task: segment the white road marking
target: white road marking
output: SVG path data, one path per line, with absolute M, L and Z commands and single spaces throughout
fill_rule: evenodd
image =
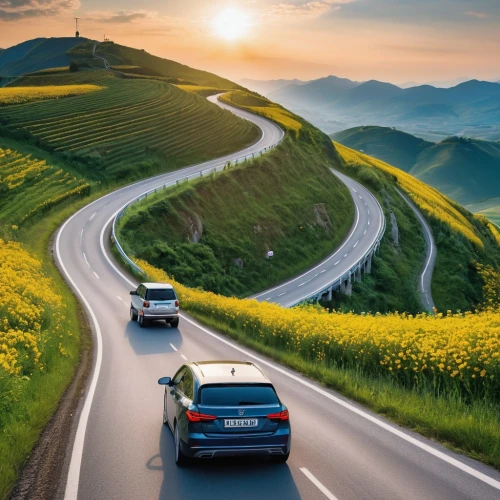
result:
M 97 278 L 98 279 L 100 279 L 96 272 L 94 270 L 93 273 Z
M 170 345 L 171 346 L 173 350 L 177 352 L 178 350 L 171 342 Z
M 189 359 L 187 357 L 182 354 L 181 353 L 181 357 L 185 360 L 187 361 Z
M 357 248 L 356 247 L 359 243 L 359 239 L 353 246 L 353 248 Z
M 90 222 L 97 214 L 97 212 L 93 213 L 93 214 L 89 219 Z
M 327 489 L 310 471 L 306 468 L 303 467 L 299 469 L 329 500 L 338 500 L 336 496 Z
M 300 287 L 311 281 L 313 278 L 310 279 L 304 282 L 297 286 Z
M 286 294 L 288 292 L 284 292 L 280 294 L 277 296 L 280 297 Z
M 500 491 L 500 482 L 419 440 L 342 399 L 282 368 L 278 365 L 266 360 L 212 332 L 180 313 L 181 318 L 203 332 L 263 365 L 271 368 L 374 424 L 435 457 L 489 485 Z M 81 297 L 88 308 L 95 325 L 98 339 L 96 367 L 80 419 L 73 449 L 65 495 L 65 500 L 76 499 L 77 495 L 83 448 L 83 443 L 91 405 L 102 361 L 102 336 L 96 317 L 87 301 L 67 272 L 60 258 L 59 245 L 60 235 L 63 229 L 78 212 L 64 224 L 58 234 L 56 245 L 57 256 L 66 275 Z M 139 286 L 123 274 L 109 258 L 104 245 L 104 231 L 121 209 L 120 209 L 108 219 L 101 229 L 100 238 L 100 246 L 105 259 L 113 270 L 132 287 Z
M 90 265 L 86 256 L 84 252 L 83 255 L 83 256 L 88 266 L 90 267 Z
M 334 264 L 335 267 L 337 265 L 342 261 L 340 260 L 335 263 Z

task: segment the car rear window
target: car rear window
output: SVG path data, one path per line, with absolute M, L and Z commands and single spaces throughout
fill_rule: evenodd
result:
M 200 404 L 207 406 L 233 406 L 256 405 L 273 405 L 280 404 L 273 387 L 268 385 L 235 385 L 218 385 L 202 387 L 200 399 Z
M 148 289 L 147 300 L 158 301 L 175 300 L 176 298 L 175 293 L 173 289 L 151 289 L 149 291 Z

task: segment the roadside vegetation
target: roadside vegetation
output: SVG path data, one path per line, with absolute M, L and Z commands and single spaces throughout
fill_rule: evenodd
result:
M 285 309 L 273 304 L 227 297 L 187 287 L 172 280 L 171 276 L 143 261 L 136 261 L 150 280 L 173 282 L 183 308 L 201 321 L 235 338 L 239 341 L 363 403 L 397 422 L 449 445 L 500 469 L 500 338 L 497 331 L 500 318 L 498 307 L 499 274 L 490 267 L 484 275 L 487 284 L 485 294 L 490 306 L 480 312 L 443 315 L 374 314 L 330 313 L 323 308 L 311 306 Z
M 340 244 L 348 232 L 354 220 L 354 209 L 352 199 L 347 189 L 330 171 L 330 167 L 338 166 L 339 159 L 335 150 L 326 136 L 306 122 L 277 107 L 269 107 L 280 111 L 273 116 L 287 131 L 284 141 L 275 149 L 252 161 L 228 168 L 222 173 L 157 194 L 128 209 L 119 224 L 119 237 L 126 251 L 166 270 L 182 283 L 228 295 L 247 296 L 295 275 L 318 262 Z M 258 96 L 247 96 L 238 105 L 251 104 L 260 100 Z M 260 114 L 262 106 L 244 107 Z M 270 260 L 266 258 L 268 250 L 275 254 Z M 289 128 L 290 120 L 297 124 Z
M 500 250 L 497 228 L 484 217 L 474 215 L 436 190 L 397 168 L 353 150 L 339 144 L 335 144 L 343 160 L 343 172 L 355 178 L 380 195 L 388 190 L 388 186 L 398 186 L 408 194 L 426 217 L 431 226 L 437 247 L 437 259 L 432 282 L 432 293 L 438 311 L 471 311 L 484 302 L 483 287 L 484 282 L 479 272 L 478 264 L 489 265 L 496 269 L 500 268 Z M 385 263 L 379 260 L 378 264 L 383 265 L 388 272 L 393 262 L 381 252 L 380 257 Z M 383 271 L 379 278 L 384 279 L 388 273 Z M 414 227 L 419 227 L 416 222 Z

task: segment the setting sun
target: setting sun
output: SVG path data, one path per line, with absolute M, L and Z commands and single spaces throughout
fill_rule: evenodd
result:
M 217 35 L 228 40 L 235 40 L 244 37 L 248 31 L 249 23 L 249 19 L 247 14 L 239 10 L 231 8 L 229 8 L 222 11 L 214 18 L 213 23 L 214 30 Z

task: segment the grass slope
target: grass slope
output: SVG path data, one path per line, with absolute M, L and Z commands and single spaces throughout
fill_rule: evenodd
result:
M 305 122 L 279 107 L 262 105 L 260 97 L 253 95 L 241 96 L 240 106 L 267 115 L 272 109 L 272 116 L 283 126 L 294 124 L 281 145 L 271 152 L 245 165 L 231 168 L 211 179 L 202 180 L 144 201 L 128 210 L 119 225 L 120 237 L 127 251 L 165 269 L 183 283 L 230 295 L 244 296 L 256 292 L 298 273 L 324 257 L 343 240 L 353 221 L 353 202 L 347 190 L 329 171 L 329 167 L 338 166 L 338 155 L 325 136 Z M 275 252 L 272 262 L 266 260 L 266 252 L 271 249 Z
M 432 286 L 432 293 L 439 311 L 472 310 L 483 301 L 483 281 L 478 271 L 477 263 L 489 264 L 498 269 L 500 265 L 500 253 L 497 235 L 494 227 L 481 217 L 475 216 L 459 205 L 429 186 L 400 170 L 385 163 L 340 145 L 336 144 L 337 149 L 342 157 L 344 172 L 360 181 L 383 198 L 385 191 L 384 185 L 388 182 L 401 188 L 407 192 L 426 217 L 432 228 L 438 251 Z M 381 253 L 381 257 L 385 262 L 386 270 L 394 265 L 391 258 Z
M 104 182 L 138 178 L 214 158 L 245 147 L 257 140 L 260 132 L 256 126 L 247 121 L 237 119 L 234 115 L 214 105 L 203 98 L 160 81 L 144 79 L 131 80 L 109 76 L 111 72 L 93 71 L 74 75 L 46 75 L 38 77 L 26 77 L 32 82 L 33 78 L 39 79 L 45 85 L 54 79 L 60 82 L 91 81 L 95 77 L 95 83 L 102 84 L 106 87 L 94 95 L 86 95 L 48 102 L 39 102 L 7 107 L 2 112 L 2 123 L 7 130 L 17 132 L 17 137 L 31 138 L 44 149 L 64 153 L 70 160 L 80 162 L 81 174 L 90 179 Z

